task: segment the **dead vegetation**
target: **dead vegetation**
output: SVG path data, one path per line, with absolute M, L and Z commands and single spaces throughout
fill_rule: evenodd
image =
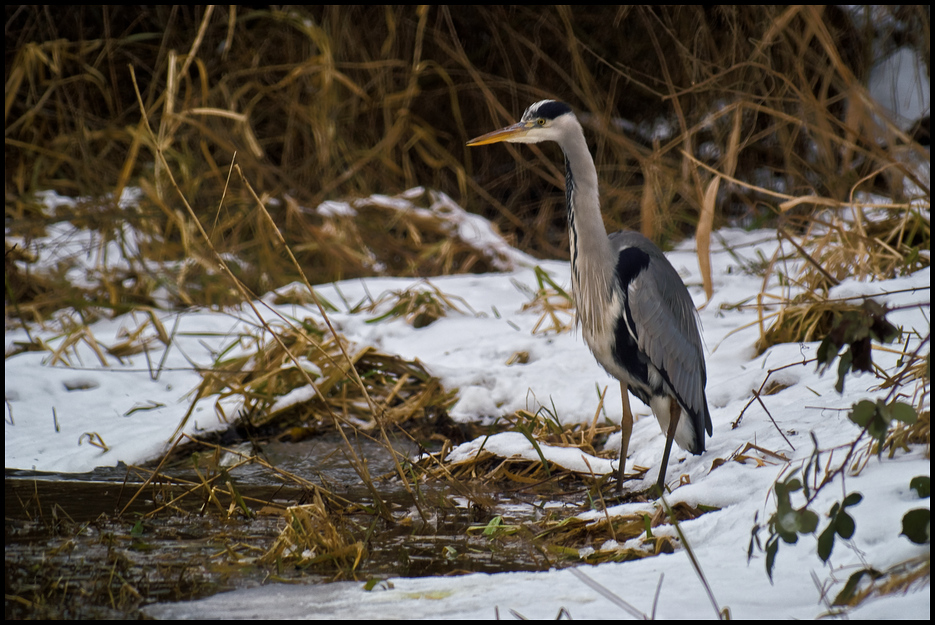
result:
M 861 305 L 853 298 L 833 298 L 828 292 L 848 277 L 864 281 L 887 280 L 910 274 L 929 266 L 931 241 L 928 208 L 908 205 L 898 207 L 882 206 L 868 207 L 840 205 L 836 210 L 796 219 L 803 225 L 804 234 L 795 236 L 784 230 L 779 231 L 781 240 L 791 245 L 791 250 L 782 244 L 764 270 L 764 291 L 757 296 L 761 335 L 755 347 L 761 353 L 774 344 L 819 341 L 830 333 L 837 320 L 860 309 Z M 766 285 L 775 277 L 786 294 L 794 287 L 799 293 L 791 297 L 770 292 Z M 863 215 L 864 210 L 876 213 L 870 220 Z
M 567 518 L 560 521 L 543 523 L 546 527 L 536 537 L 547 543 L 549 548 L 557 552 L 559 548 L 581 550 L 584 561 L 593 564 L 611 561 L 619 562 L 640 559 L 673 552 L 679 545 L 679 539 L 672 527 L 674 523 L 693 519 L 715 509 L 703 506 L 697 507 L 680 502 L 672 507 L 674 519 L 661 506 L 652 513 L 638 513 L 618 515 L 590 521 L 579 518 Z
M 499 261 L 464 245 L 438 222 L 369 203 L 354 220 L 338 217 L 330 224 L 314 208 L 328 200 L 364 197 L 422 186 L 443 191 L 460 205 L 490 216 L 522 249 L 563 258 L 567 249 L 561 175 L 548 149 L 516 150 L 474 164 L 464 140 L 516 118 L 528 103 L 548 96 L 568 100 L 581 112 L 598 165 L 608 225 L 637 227 L 658 241 L 696 230 L 704 274 L 709 235 L 716 224 L 732 219 L 749 223 L 801 214 L 869 192 L 882 192 L 899 205 L 907 201 L 907 179 L 928 198 L 928 181 L 919 179 L 912 160 L 927 157 L 905 130 L 882 122 L 862 83 L 875 59 L 859 23 L 928 24 L 924 7 L 865 8 L 890 14 L 853 18 L 836 7 L 755 7 L 609 7 L 602 9 L 495 7 L 309 7 L 284 10 L 219 7 L 8 7 L 6 86 L 6 211 L 10 232 L 31 241 L 48 222 L 66 220 L 119 243 L 115 219 L 127 224 L 140 240 L 129 269 L 101 274 L 98 288 L 62 290 L 54 303 L 40 280 L 18 278 L 10 298 L 22 309 L 32 303 L 45 314 L 55 305 L 115 307 L 149 300 L 167 268 L 146 261 L 183 263 L 170 270 L 174 304 L 225 305 L 238 296 L 219 282 L 164 174 L 169 166 L 221 253 L 238 259 L 238 273 L 251 292 L 260 293 L 297 278 L 245 185 L 229 169 L 234 162 L 259 193 L 306 272 L 317 282 L 382 272 L 416 276 L 499 268 Z M 31 198 L 33 192 L 53 188 L 72 197 L 91 196 L 100 209 L 64 205 L 47 215 Z M 127 67 L 136 73 L 154 136 L 146 134 Z M 898 35 L 927 60 L 929 43 L 910 30 Z M 119 206 L 119 199 L 131 185 L 142 190 L 140 204 Z
M 574 305 L 571 295 L 554 281 L 542 268 L 538 266 L 534 268 L 538 288 L 534 291 L 514 280 L 516 287 L 526 292 L 530 297 L 530 301 L 523 305 L 522 311 L 533 310 L 541 314 L 533 329 L 533 334 L 563 333 L 572 330 L 574 318 Z
M 511 261 L 499 250 L 461 236 L 459 205 L 491 217 L 510 242 L 536 255 L 567 257 L 561 170 L 550 148 L 513 149 L 478 163 L 463 145 L 468 138 L 515 120 L 529 103 L 549 96 L 567 100 L 579 111 L 598 166 L 607 225 L 637 228 L 660 243 L 694 231 L 709 297 L 712 279 L 706 264 L 710 234 L 721 223 L 777 223 L 789 245 L 757 270 L 805 289 L 806 295 L 773 300 L 761 293 L 761 350 L 776 343 L 818 340 L 845 311 L 826 294 L 844 276 L 883 280 L 930 265 L 930 189 L 912 164 L 928 155 L 906 130 L 885 122 L 865 89 L 870 38 L 837 7 L 794 6 L 546 8 L 510 7 L 313 7 L 257 10 L 238 7 L 9 6 L 7 10 L 5 137 L 7 319 L 56 324 L 69 339 L 54 351 L 38 339 L 19 348 L 50 351 L 55 362 L 68 364 L 77 344 L 90 345 L 100 365 L 173 339 L 151 311 L 188 306 L 223 308 L 308 276 L 306 284 L 367 275 L 427 276 L 508 269 Z M 301 438 L 325 429 L 352 427 L 376 436 L 445 413 L 455 397 L 418 363 L 349 343 L 332 328 L 306 319 L 257 324 L 255 333 L 238 337 L 204 375 L 196 397 L 215 396 L 220 413 L 233 398 L 253 425 Z M 329 494 L 316 488 L 310 504 L 279 510 L 285 531 L 263 558 L 268 565 L 326 566 L 329 576 L 353 577 L 367 549 Z M 591 562 L 667 553 L 679 544 L 657 513 L 591 521 L 554 519 L 535 536 L 546 552 L 576 557 L 589 546 Z M 396 474 L 412 495 L 421 476 L 524 486 L 574 484 L 599 501 L 601 481 L 564 471 L 549 463 L 483 455 L 460 465 L 445 464 L 443 452 Z M 472 314 L 467 304 L 429 285 L 383 296 L 370 304 L 375 324 L 397 316 L 420 328 L 445 314 Z M 564 429 L 546 415 L 514 414 L 502 420 L 537 445 L 573 446 L 595 456 L 615 427 L 598 422 Z M 528 306 L 540 312 L 536 333 L 564 333 L 573 325 L 569 295 L 542 273 Z M 186 491 L 224 515 L 252 509 L 218 465 Z M 138 326 L 112 345 L 104 345 L 86 328 L 95 318 L 129 312 L 139 314 Z M 86 236 L 74 254 L 48 266 L 49 255 L 62 246 L 52 226 L 66 222 Z M 927 415 L 921 427 L 897 431 L 886 444 L 889 451 L 930 437 Z M 926 357 L 907 353 L 896 383 L 929 376 Z M 929 23 L 924 7 L 876 7 L 903 23 Z M 48 207 L 35 194 L 50 189 L 85 200 Z M 373 516 L 390 517 L 363 463 L 357 471 L 374 495 Z M 928 60 L 928 41 L 899 35 Z M 316 303 L 307 288 L 280 297 Z M 891 198 L 886 206 L 863 201 L 872 192 Z M 677 519 L 693 518 L 705 510 L 676 508 Z
M 367 321 L 369 323 L 378 323 L 387 319 L 402 318 L 415 328 L 424 328 L 450 313 L 465 314 L 470 310 L 472 314 L 477 315 L 463 298 L 446 294 L 427 280 L 417 285 L 404 290 L 384 293 L 365 308 L 368 312 L 382 312 Z M 381 311 L 389 305 L 389 311 Z
M 367 554 L 363 543 L 355 539 L 351 533 L 340 524 L 336 524 L 329 513 L 320 493 L 316 491 L 313 503 L 288 507 L 283 514 L 284 526 L 278 538 L 265 554 L 260 558 L 260 562 L 267 565 L 289 563 L 297 566 L 308 567 L 327 563 L 342 573 L 352 573 Z
M 272 326 L 277 338 L 238 337 L 223 353 L 227 353 L 236 346 L 238 354 L 219 359 L 211 369 L 204 372 L 198 397 L 216 397 L 217 410 L 222 413 L 227 399 L 234 396 L 252 425 L 259 427 L 275 422 L 278 429 L 289 429 L 292 439 L 302 438 L 297 427 L 313 432 L 336 425 L 331 416 L 336 415 L 341 423 L 366 430 L 376 428 L 378 419 L 387 426 L 400 426 L 410 421 L 443 414 L 454 401 L 456 393 L 443 389 L 438 379 L 430 375 L 418 361 L 408 361 L 367 346 L 345 345 L 347 359 L 337 342 L 347 340 L 327 333 L 311 318 L 296 326 Z M 364 386 L 359 386 L 348 372 L 353 366 Z

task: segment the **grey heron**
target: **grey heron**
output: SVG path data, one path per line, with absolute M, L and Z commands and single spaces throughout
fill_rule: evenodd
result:
M 667 439 L 656 486 L 663 493 L 668 460 L 673 440 L 683 449 L 697 455 L 705 451 L 705 433 L 712 435 L 712 425 L 705 393 L 706 369 L 696 310 L 686 286 L 660 249 L 639 233 L 624 230 L 608 236 L 601 217 L 597 174 L 581 125 L 568 104 L 545 99 L 530 106 L 517 123 L 470 140 L 467 145 L 476 146 L 500 142 L 522 143 L 557 142 L 564 153 L 566 169 L 566 198 L 570 248 L 572 290 L 584 339 L 599 364 L 621 384 L 622 405 L 620 461 L 618 467 L 618 489 L 623 483 L 633 419 L 628 400 L 628 390 L 650 407 Z

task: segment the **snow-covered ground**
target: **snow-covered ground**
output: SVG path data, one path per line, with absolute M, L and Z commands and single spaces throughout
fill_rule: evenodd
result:
M 824 451 L 853 441 L 859 432 L 846 413 L 857 400 L 886 397 L 873 374 L 848 375 L 843 395 L 834 391 L 835 369 L 819 377 L 813 361 L 818 343 L 777 345 L 758 357 L 753 346 L 759 335 L 754 307 L 735 304 L 752 303 L 763 286 L 763 277 L 746 273 L 740 259 L 770 258 L 779 244 L 775 232 L 724 229 L 713 240 L 714 297 L 700 312 L 707 355 L 707 392 L 714 429 L 705 454 L 696 457 L 674 448 L 667 482 L 677 485 L 680 474 L 691 478 L 666 499 L 721 508 L 681 525 L 720 608 L 728 608 L 734 618 L 812 618 L 821 615 L 851 573 L 866 564 L 880 570 L 931 551 L 900 536 L 903 513 L 929 504 L 908 487 L 911 477 L 930 474 L 928 450 L 919 446 L 880 461 L 873 457 L 862 471 L 824 490 L 811 508 L 822 515 L 819 531 L 827 525 L 826 512 L 848 492 L 861 492 L 864 501 L 849 509 L 858 527 L 851 541 L 838 540 L 828 565 L 821 564 L 811 535 L 780 548 L 771 583 L 765 572 L 762 552 L 747 562 L 747 548 L 756 513 L 762 525 L 776 507 L 770 490 L 777 478 L 801 466 L 813 451 L 812 434 Z M 241 332 L 257 333 L 249 307 L 223 312 L 189 311 L 155 313 L 174 337 L 169 347 L 153 340 L 148 353 L 123 358 L 122 362 L 81 342 L 54 363 L 50 352 L 26 352 L 7 359 L 5 368 L 5 467 L 77 473 L 119 462 L 138 463 L 158 456 L 188 409 L 201 378 L 194 367 L 211 365 L 217 352 Z M 540 313 L 521 310 L 530 297 L 516 283 L 536 289 L 534 269 L 527 265 L 506 273 L 436 277 L 430 282 L 445 294 L 462 298 L 473 312 L 454 313 L 418 330 L 399 319 L 367 324 L 374 314 L 338 311 L 329 318 L 349 340 L 420 361 L 448 387 L 461 389 L 451 413 L 458 420 L 478 420 L 546 406 L 564 423 L 591 422 L 598 404 L 598 389 L 609 388 L 604 408 L 609 419 L 620 419 L 619 386 L 596 363 L 578 333 L 532 334 Z M 529 618 L 554 618 L 563 607 L 575 618 L 618 618 L 626 613 L 569 571 L 392 579 L 371 592 L 352 582 L 308 587 L 271 585 L 184 604 L 147 607 L 147 614 L 163 617 L 219 617 L 488 618 L 514 610 Z M 589 577 L 648 615 L 662 574 L 657 618 L 712 618 L 717 615 L 683 548 L 670 555 L 582 568 Z M 866 295 L 897 309 L 886 318 L 902 330 L 910 352 L 930 333 L 930 273 L 927 269 L 894 280 L 868 283 L 844 282 L 834 296 Z M 630 445 L 629 463 L 653 468 L 632 489 L 648 487 L 655 478 L 665 437 L 646 406 L 630 398 L 637 417 Z M 907 594 L 871 600 L 849 614 L 863 618 L 930 618 L 930 590 L 924 586 Z M 318 292 L 333 303 L 356 302 L 417 284 L 414 279 L 373 278 L 320 286 Z M 668 255 L 699 306 L 705 302 L 693 241 L 685 241 Z M 114 345 L 147 321 L 147 314 L 136 313 L 94 323 L 88 329 L 100 344 Z M 201 399 L 186 427 L 188 433 L 223 427 L 214 410 L 214 397 Z M 486 449 L 504 455 L 534 453 L 524 437 L 507 433 L 487 440 Z M 750 442 L 791 459 L 787 464 L 764 454 L 761 463 L 728 460 Z M 746 407 L 771 370 L 786 366 L 769 378 L 788 387 L 762 399 L 777 425 L 758 402 Z M 569 263 L 547 260 L 539 263 L 559 285 L 569 286 Z M 581 470 L 580 453 L 543 448 L 558 463 Z M 50 327 L 30 329 L 54 350 L 66 339 Z M 269 305 L 287 317 L 319 316 L 315 309 Z M 28 339 L 24 330 L 7 321 L 6 348 Z M 874 362 L 894 372 L 898 355 L 874 349 Z M 611 515 L 651 509 L 648 504 L 625 504 L 609 509 Z M 609 473 L 612 462 L 589 457 L 591 470 Z M 821 462 L 840 463 L 845 451 L 824 453 Z M 525 364 L 506 364 L 515 352 L 529 353 Z M 475 441 L 454 452 L 464 455 L 478 446 Z M 106 444 L 107 450 L 89 443 L 90 435 Z M 56 232 L 72 241 L 83 234 Z M 619 446 L 619 436 L 612 436 L 607 446 Z M 789 295 L 774 284 L 770 292 Z M 142 332 L 156 335 L 152 324 Z M 912 398 L 914 386 L 902 390 Z M 715 459 L 728 461 L 712 469 Z

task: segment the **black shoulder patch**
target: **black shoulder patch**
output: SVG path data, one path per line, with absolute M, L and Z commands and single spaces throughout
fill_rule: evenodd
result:
M 541 117 L 545 119 L 552 120 L 564 115 L 572 112 L 571 108 L 567 103 L 551 100 L 541 102 L 535 110 L 530 112 L 536 117 Z
M 616 270 L 621 289 L 626 293 L 631 282 L 644 270 L 648 268 L 650 262 L 650 258 L 648 254 L 642 250 L 636 247 L 629 247 L 620 251 L 618 255 Z

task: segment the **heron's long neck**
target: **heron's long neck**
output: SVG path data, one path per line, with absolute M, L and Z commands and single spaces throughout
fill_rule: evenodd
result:
M 562 145 L 566 162 L 566 190 L 571 258 L 572 281 L 579 321 L 584 326 L 586 338 L 599 330 L 601 324 L 600 313 L 607 310 L 610 298 L 615 261 L 602 219 L 600 209 L 597 172 L 587 146 L 583 133 L 576 133 Z

